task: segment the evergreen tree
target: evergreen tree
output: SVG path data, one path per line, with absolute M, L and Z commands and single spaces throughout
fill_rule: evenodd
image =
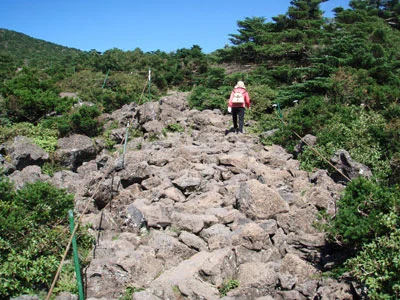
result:
M 291 4 L 286 15 L 288 19 L 288 28 L 294 28 L 298 30 L 306 30 L 315 29 L 319 30 L 324 22 L 323 17 L 323 13 L 320 9 L 320 4 L 328 0 L 294 0 L 290 2 Z
M 349 6 L 355 10 L 362 10 L 368 12 L 368 14 L 378 16 L 383 19 L 391 26 L 396 29 L 400 29 L 400 4 L 398 0 L 350 0 Z

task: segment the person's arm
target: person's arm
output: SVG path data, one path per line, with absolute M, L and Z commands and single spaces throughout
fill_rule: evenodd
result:
M 228 106 L 228 107 L 232 107 L 232 102 L 234 94 L 234 91 L 232 91 L 229 99 Z
M 250 98 L 248 92 L 246 92 L 244 96 L 245 100 L 245 104 L 247 108 L 250 108 Z

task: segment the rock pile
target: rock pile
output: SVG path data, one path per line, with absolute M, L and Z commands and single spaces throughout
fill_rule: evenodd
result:
M 13 164 L 9 167 L 10 177 L 20 186 L 28 180 L 45 180 L 74 194 L 77 213 L 85 211 L 84 224 L 90 224 L 97 239 L 90 265 L 84 272 L 87 299 L 118 299 L 129 288 L 134 290 L 133 299 L 149 300 L 164 299 L 255 299 L 264 300 L 277 299 L 353 299 L 349 284 L 322 277 L 322 270 L 331 264 L 324 251 L 326 244 L 324 235 L 314 227 L 318 213 L 323 210 L 334 215 L 336 202 L 345 186 L 335 183 L 323 169 L 310 174 L 300 170 L 298 161 L 279 146 L 263 146 L 256 137 L 249 134 L 224 134 L 230 126 L 231 118 L 218 111 L 198 111 L 188 109 L 185 94 L 171 94 L 157 102 L 147 103 L 140 106 L 127 105 L 111 114 L 103 116 L 107 126 L 118 124 L 112 135 L 118 145 L 114 155 L 103 149 L 104 142 L 79 135 L 74 135 L 59 141 L 59 147 L 54 157 L 56 162 L 65 166 L 65 170 L 57 172 L 51 177 L 42 174 L 40 166 L 48 157 L 38 149 L 29 148 L 30 154 L 26 155 L 17 151 L 13 155 Z M 128 123 L 128 127 L 145 133 L 139 137 L 131 136 L 125 148 L 122 143 Z M 27 141 L 19 139 L 9 149 Z

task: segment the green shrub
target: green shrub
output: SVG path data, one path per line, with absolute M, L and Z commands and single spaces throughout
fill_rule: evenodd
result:
M 389 161 L 384 159 L 386 154 L 384 150 L 386 147 L 380 143 L 383 139 L 377 138 L 379 134 L 384 134 L 385 130 L 385 120 L 378 114 L 371 112 L 367 112 L 361 109 L 354 107 L 341 108 L 341 112 L 326 118 L 324 126 L 316 133 L 319 151 L 326 159 L 330 159 L 337 149 L 344 149 L 348 151 L 353 159 L 370 167 L 374 175 L 379 178 L 384 179 L 390 174 L 390 168 Z M 328 165 L 310 149 L 306 149 L 299 158 L 304 168 L 308 165 L 306 169 L 310 170 L 314 167 L 329 169 Z M 304 163 L 307 161 L 311 162 L 308 164 Z
M 29 137 L 34 141 L 34 143 L 49 153 L 53 153 L 56 149 L 59 135 L 58 130 L 49 128 L 45 128 L 40 122 L 38 125 L 34 126 L 28 136 Z
M 400 199 L 400 191 L 399 186 L 386 186 L 381 183 L 359 178 L 350 182 L 346 188 L 343 195 L 338 203 L 338 210 L 336 215 L 333 219 L 325 215 L 328 223 L 320 222 L 321 226 L 325 228 L 329 238 L 347 248 L 348 257 L 344 264 L 338 266 L 335 272 L 347 273 L 353 276 L 358 281 L 366 286 L 369 299 L 398 299 L 400 295 L 400 275 L 399 271 L 400 263 L 400 219 L 399 215 Z
M 267 112 L 268 109 L 271 109 L 273 101 L 276 97 L 276 92 L 267 85 L 255 85 L 257 86 L 252 86 L 248 88 L 249 95 L 251 100 L 251 108 L 250 113 L 254 119 L 258 119 Z
M 129 285 L 129 286 L 126 287 L 125 292 L 123 295 L 118 298 L 118 300 L 128 300 L 132 299 L 132 297 L 135 292 L 139 292 L 145 290 L 142 288 L 138 288 Z
M 363 245 L 372 241 L 377 237 L 382 236 L 386 234 L 386 228 L 381 222 L 382 214 L 388 214 L 395 208 L 399 206 L 400 202 L 400 192 L 398 188 L 392 187 L 386 187 L 375 182 L 362 178 L 358 178 L 350 182 L 346 188 L 344 193 L 337 205 L 338 211 L 335 217 L 331 222 L 328 231 L 331 238 L 344 244 L 359 249 Z
M 49 176 L 53 177 L 54 173 L 58 172 L 56 171 L 60 171 L 66 168 L 56 163 L 50 162 L 45 162 L 41 167 L 42 173 L 45 174 L 49 175 Z
M 101 127 L 101 123 L 98 119 L 101 113 L 97 106 L 90 106 L 84 105 L 75 111 L 70 115 L 70 119 L 72 130 L 77 133 L 84 134 L 91 137 L 97 136 L 101 132 L 102 128 Z
M 384 110 L 383 115 L 387 120 L 393 120 L 400 119 L 400 104 L 396 103 L 392 103 Z
M 398 210 L 394 210 L 386 214 L 381 214 L 379 220 L 380 225 L 387 230 L 385 234 L 376 238 L 375 240 L 363 246 L 363 250 L 354 258 L 350 259 L 346 262 L 346 267 L 352 275 L 367 286 L 370 299 L 400 299 L 400 235 Z
M 1 174 L 0 179 L 0 298 L 5 299 L 27 293 L 39 293 L 49 288 L 60 263 L 60 259 L 70 237 L 67 214 L 68 210 L 73 208 L 73 195 L 67 194 L 65 190 L 61 190 L 49 184 L 40 181 L 26 185 L 18 191 L 14 191 L 12 184 L 5 176 Z M 80 228 L 77 234 L 77 240 L 83 251 L 92 247 L 92 239 L 85 230 Z M 65 291 L 67 287 L 62 281 L 57 289 Z
M 199 110 L 210 109 L 217 109 L 226 110 L 227 108 L 229 98 L 231 90 L 231 88 L 226 86 L 221 87 L 217 89 L 208 89 L 203 86 L 199 86 L 194 88 L 191 94 L 188 99 L 189 105 L 191 107 Z
M 14 194 L 13 184 L 9 179 L 9 178 L 3 175 L 4 170 L 0 169 L 0 200 L 5 203 L 11 202 L 11 201 L 15 195 Z
M 280 130 L 264 142 L 270 142 L 281 145 L 290 152 L 294 152 L 294 147 L 298 144 L 299 140 L 295 132 L 302 137 L 308 134 L 316 134 L 330 118 L 330 114 L 329 109 L 332 107 L 326 102 L 324 98 L 319 96 L 317 97 L 310 97 L 309 99 L 302 101 L 297 105 L 288 109 L 281 107 L 283 120 L 286 124 L 283 124 L 276 108 L 273 113 L 260 119 L 260 126 L 265 130 L 269 130 L 279 128 Z M 272 129 L 271 125 L 274 126 Z
M 0 139 L 5 141 L 10 140 L 19 135 L 25 136 L 29 138 L 37 145 L 46 151 L 46 152 L 51 153 L 55 151 L 59 134 L 57 129 L 50 128 L 42 123 L 35 125 L 31 123 L 22 122 L 20 123 L 16 123 L 11 126 L 0 126 Z
M 184 132 L 185 129 L 184 128 L 181 124 L 177 123 L 167 125 L 165 128 L 163 128 L 162 132 L 165 136 L 168 132 Z
M 219 292 L 221 297 L 225 297 L 229 291 L 230 291 L 238 287 L 239 287 L 239 283 L 237 280 L 231 279 L 223 282 L 222 284 L 219 288 Z
M 67 135 L 73 131 L 69 116 L 68 115 L 64 115 L 61 117 L 53 120 L 56 122 L 57 126 L 57 128 L 61 137 L 67 136 Z
M 65 218 L 69 209 L 73 209 L 73 195 L 69 194 L 64 190 L 58 189 L 46 182 L 38 181 L 34 183 L 27 183 L 24 187 L 17 191 L 17 194 L 14 200 L 21 208 L 30 213 L 23 217 L 38 225 L 45 224 L 57 224 L 59 218 Z
M 204 84 L 207 88 L 216 89 L 217 89 L 224 84 L 225 76 L 225 70 L 222 68 L 211 67 L 207 72 Z

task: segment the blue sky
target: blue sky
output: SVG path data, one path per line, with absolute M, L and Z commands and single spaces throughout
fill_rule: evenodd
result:
M 12 30 L 53 43 L 86 51 L 93 49 L 103 52 L 115 48 L 126 51 L 138 48 L 146 52 L 159 50 L 169 52 L 184 48 L 190 48 L 194 45 L 199 45 L 205 54 L 224 47 L 229 42 L 229 34 L 234 34 L 238 32 L 237 21 L 243 20 L 247 17 L 265 17 L 268 23 L 272 17 L 286 13 L 291 0 L 171 0 L 167 1 L 157 0 L 136 1 L 132 0 L 7 0 L 1 0 L 0 7 L 0 28 Z M 349 0 L 330 0 L 320 5 L 327 18 L 333 16 L 332 9 L 339 6 L 348 8 Z

